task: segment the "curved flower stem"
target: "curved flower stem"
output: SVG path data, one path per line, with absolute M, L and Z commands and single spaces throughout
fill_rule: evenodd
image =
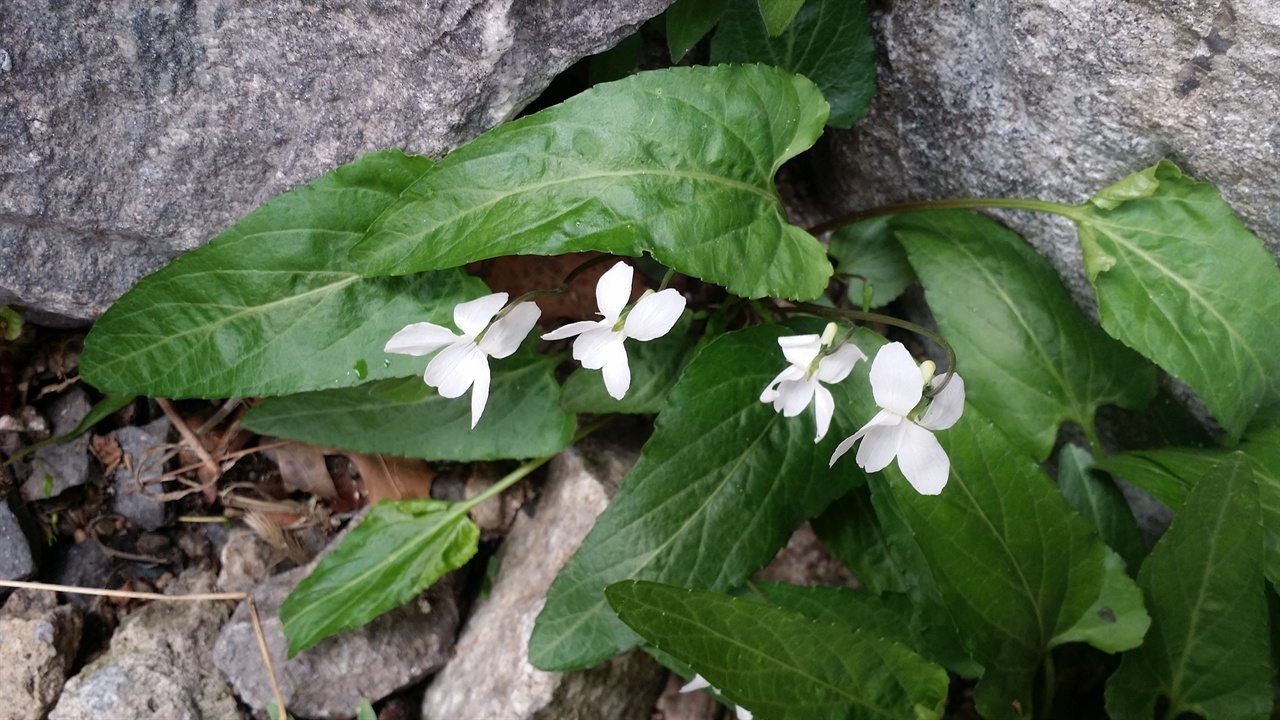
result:
M 817 236 L 860 221 L 882 216 L 921 211 L 952 209 L 1016 209 L 1046 212 L 1063 216 L 1078 221 L 1080 217 L 1079 206 L 1034 199 L 1014 198 L 953 198 L 947 199 L 893 204 L 852 212 L 824 222 L 807 230 L 812 235 Z
M 947 355 L 948 363 L 946 373 L 940 382 L 924 394 L 929 397 L 934 397 L 946 387 L 955 372 L 956 358 L 953 348 L 940 334 L 914 323 L 891 316 L 870 312 L 832 308 L 800 302 L 793 305 L 795 309 L 811 314 L 832 319 L 882 323 L 910 331 L 928 338 L 941 347 Z
M 499 320 L 521 303 L 535 298 L 556 295 L 566 292 L 574 280 L 590 268 L 610 260 L 617 259 L 614 255 L 603 254 L 602 255 L 589 259 L 580 264 L 569 273 L 557 288 L 546 290 L 535 290 L 524 293 L 510 302 L 500 310 L 494 318 L 493 322 Z M 663 280 L 664 287 L 668 280 Z M 669 270 L 668 277 L 673 272 Z

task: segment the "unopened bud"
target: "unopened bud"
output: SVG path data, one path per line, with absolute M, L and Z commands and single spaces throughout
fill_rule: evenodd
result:
M 833 322 L 828 323 L 823 332 L 821 338 L 821 342 L 823 346 L 830 346 L 834 341 L 838 328 L 837 324 Z
M 933 378 L 936 372 L 936 365 L 932 360 L 927 360 L 920 364 L 920 369 L 925 386 L 927 387 Z

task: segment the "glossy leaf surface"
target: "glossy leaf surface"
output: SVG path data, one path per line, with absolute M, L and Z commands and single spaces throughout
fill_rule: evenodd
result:
M 763 17 L 759 0 L 731 0 L 712 41 L 711 60 L 715 63 L 764 63 L 806 76 L 818 85 L 831 107 L 828 123 L 834 127 L 847 128 L 863 117 L 875 91 L 875 49 L 866 0 L 807 0 L 781 32 L 773 31 L 767 11 Z
M 1058 466 L 1058 485 L 1065 499 L 1094 529 L 1102 540 L 1123 558 L 1130 573 L 1136 573 L 1146 553 L 1144 541 L 1128 504 L 1120 490 L 1109 477 L 1092 471 L 1093 459 L 1089 452 L 1069 443 L 1060 450 Z
M 728 0 L 677 0 L 665 12 L 665 28 L 670 55 L 672 63 L 678 63 L 683 56 L 716 25 L 728 4 Z
M 379 615 L 409 601 L 446 573 L 465 564 L 477 550 L 480 531 L 467 515 L 468 506 L 427 499 L 381 502 L 344 538 L 290 594 L 280 608 L 280 618 L 293 655 L 338 632 L 363 625 Z
M 941 331 L 955 349 L 969 400 L 1037 460 L 1046 458 L 1053 446 L 1059 425 L 1067 420 L 1092 430 L 1096 408 L 1106 403 L 1131 408 L 1142 407 L 1155 391 L 1155 369 L 1088 320 L 1074 303 L 1051 265 L 1014 233 L 978 214 L 961 211 L 916 213 L 895 218 L 892 224 L 925 288 L 926 296 Z
M 1185 176 L 1170 162 L 1164 161 L 1099 193 L 1097 199 L 1070 211 L 1078 226 L 1087 273 L 1096 290 L 1102 324 L 1107 331 L 1189 384 L 1230 435 L 1238 438 L 1260 407 L 1276 401 L 1280 364 L 1280 273 L 1275 260 L 1239 220 L 1214 186 Z
M 910 585 L 912 570 L 895 549 L 880 522 L 872 503 L 870 486 L 865 484 L 857 487 L 845 496 L 834 501 L 818 516 L 812 519 L 811 526 L 829 553 L 848 568 L 862 586 L 875 593 L 894 592 L 905 592 Z
M 708 592 L 690 590 L 653 583 L 632 581 L 611 585 L 605 593 L 621 620 L 662 651 L 688 663 L 725 697 L 746 708 L 762 719 L 811 720 L 864 717 L 901 718 L 908 720 L 940 717 L 948 686 L 947 672 L 900 645 L 867 633 L 819 621 L 782 608 Z
M 1125 573 L 1123 561 L 1094 535 L 1087 523 L 1071 509 L 1039 466 L 1020 452 L 970 405 L 954 428 L 937 434 L 952 463 L 950 482 L 938 497 L 919 496 L 894 467 L 887 475 L 892 494 L 915 535 L 943 599 L 975 661 L 986 669 L 973 694 L 979 714 L 992 720 L 1015 717 L 1015 702 L 1029 715 L 1034 715 L 1032 684 L 1043 658 L 1055 646 L 1070 642 L 1085 642 L 1110 653 L 1137 647 L 1149 623 L 1138 588 Z
M 763 18 L 769 35 L 774 36 L 780 35 L 788 26 L 804 4 L 805 0 L 756 0 L 759 13 Z
M 788 419 L 758 400 L 763 389 L 786 365 L 776 339 L 796 332 L 774 325 L 752 327 L 713 339 L 690 363 L 675 387 L 639 460 L 580 548 L 554 581 L 530 641 L 529 658 L 538 667 L 555 670 L 591 666 L 638 643 L 640 638 L 617 619 L 604 600 L 603 587 L 625 579 L 644 579 L 721 591 L 734 587 L 770 560 L 799 524 L 857 483 L 862 476 L 851 463 L 828 469 L 828 460 L 840 438 L 856 429 L 852 408 L 870 404 L 866 362 L 857 364 L 846 382 L 831 387 L 838 412 L 823 442 L 814 444 L 815 428 L 812 409 Z M 810 323 L 804 332 L 820 331 L 821 324 Z
M 1187 712 L 1208 718 L 1266 717 L 1272 709 L 1273 695 L 1267 627 L 1268 619 L 1262 567 L 1262 536 L 1257 493 L 1245 456 L 1238 454 L 1213 468 L 1193 489 L 1167 532 L 1153 550 L 1138 576 L 1152 616 L 1152 629 L 1141 647 L 1125 654 L 1118 670 L 1107 683 L 1107 710 L 1117 720 L 1182 717 Z M 1154 714 L 1167 701 L 1163 715 Z
M 864 290 L 869 285 L 872 291 L 869 308 L 882 307 L 895 299 L 916 280 L 916 275 L 909 262 L 906 253 L 893 234 L 889 217 L 880 217 L 845 226 L 833 234 L 829 242 L 828 252 L 836 261 L 836 271 L 848 282 L 847 293 L 854 308 L 863 305 Z
M 395 379 L 345 389 L 307 393 L 268 399 L 244 416 L 242 423 L 255 432 L 364 453 L 380 453 L 433 460 L 474 461 L 532 457 L 555 454 L 571 441 L 576 419 L 560 409 L 560 388 L 553 374 L 559 358 L 539 355 L 528 348 L 507 359 L 491 360 L 492 384 L 485 412 L 474 430 L 471 426 L 469 395 L 446 400 L 418 377 Z
M 788 223 L 772 177 L 783 162 L 808 148 L 821 133 L 828 107 L 817 87 L 805 79 L 773 68 L 756 66 L 684 67 L 644 73 L 590 89 L 562 104 L 500 126 L 447 156 L 412 185 L 353 250 L 351 257 L 368 276 L 397 275 L 449 267 L 506 254 L 554 254 L 590 250 L 633 256 L 648 251 L 660 262 L 684 274 L 719 284 L 744 297 L 813 298 L 824 290 L 832 269 L 818 240 Z
M 356 385 L 369 379 L 405 376 L 418 372 L 414 359 L 382 352 L 390 336 L 411 322 L 423 321 L 450 324 L 454 305 L 486 293 L 483 283 L 456 270 L 403 278 L 365 279 L 346 261 L 347 252 L 386 208 L 431 166 L 430 160 L 390 150 L 372 153 L 266 203 L 203 246 L 190 251 L 143 280 L 110 307 L 86 338 L 81 364 L 84 380 L 107 392 L 176 398 L 275 395 Z

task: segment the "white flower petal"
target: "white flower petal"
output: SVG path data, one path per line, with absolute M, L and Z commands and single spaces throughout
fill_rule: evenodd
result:
M 827 434 L 834 411 L 834 399 L 830 392 L 819 384 L 815 382 L 814 401 L 816 424 L 816 430 L 815 443 L 820 442 Z
M 601 276 L 596 288 L 596 295 L 599 311 L 610 326 L 616 323 L 631 296 L 634 269 L 625 262 L 619 262 Z
M 458 340 L 459 336 L 448 328 L 428 322 L 422 322 L 409 325 L 394 334 L 384 347 L 384 352 L 417 356 L 426 355 L 436 351 Z
M 965 399 L 965 389 L 963 380 L 958 374 L 954 374 L 940 393 L 934 397 L 920 422 L 922 427 L 932 430 L 944 430 L 949 428 L 957 422 L 963 412 Z
M 677 290 L 671 288 L 644 297 L 635 304 L 628 314 L 624 327 L 625 335 L 640 341 L 649 341 L 663 336 L 669 332 L 678 320 L 686 305 L 686 300 Z
M 610 357 L 614 357 L 623 344 L 624 336 L 619 332 L 615 332 L 608 328 L 601 327 L 582 333 L 575 341 L 573 347 L 573 357 L 581 362 L 587 369 L 600 369 Z
M 760 397 L 760 402 L 773 403 L 780 397 L 779 389 L 781 384 L 786 381 L 791 381 L 804 379 L 805 372 L 794 366 L 789 366 L 774 378 L 762 393 Z M 781 410 L 781 404 L 775 405 L 775 410 Z
M 603 327 L 607 328 L 612 326 L 598 321 L 578 321 L 561 327 L 548 333 L 542 334 L 542 339 L 550 341 L 559 340 L 579 335 L 592 329 Z
M 521 302 L 490 326 L 479 343 L 479 347 L 488 355 L 499 359 L 507 357 L 514 353 L 536 323 L 542 312 L 534 302 Z
M 904 433 L 897 454 L 899 467 L 905 477 L 916 490 L 923 495 L 938 495 L 946 485 L 949 475 L 949 458 L 934 435 L 928 430 L 913 423 L 902 423 Z
M 853 445 L 875 427 L 883 425 L 893 425 L 902 422 L 903 418 L 887 411 L 882 410 L 853 435 L 848 437 L 838 445 L 829 462 L 829 466 L 833 466 L 837 460 L 851 449 Z
M 801 368 L 807 373 L 810 366 L 821 350 L 821 339 L 819 335 L 800 335 L 798 336 L 786 336 L 778 338 L 778 342 L 782 349 L 787 361 L 793 365 Z
M 779 387 L 779 401 L 782 406 L 782 412 L 785 417 L 794 417 L 800 414 L 810 403 L 819 384 L 816 380 L 806 378 L 800 380 L 783 382 Z
M 483 330 L 508 301 L 508 294 L 504 292 L 499 292 L 459 304 L 454 309 L 454 322 L 466 336 L 473 339 Z
M 490 372 L 487 362 L 475 366 L 474 381 L 471 399 L 471 428 L 475 428 L 486 406 L 490 388 Z
M 872 363 L 870 378 L 874 398 L 878 406 L 902 416 L 908 415 L 921 400 L 924 382 L 917 364 L 903 345 L 896 342 L 881 347 Z
M 735 714 L 737 720 L 753 720 L 753 714 L 748 710 L 740 706 L 735 706 Z
M 818 371 L 816 375 L 819 380 L 825 383 L 837 383 L 843 381 L 849 374 L 857 362 L 866 359 L 865 354 L 857 347 L 851 344 L 841 345 L 834 353 L 823 358 L 819 363 Z
M 695 674 L 694 678 L 682 687 L 679 692 L 683 693 L 696 691 L 710 687 L 709 682 L 704 679 L 700 674 Z
M 445 348 L 430 361 L 424 373 L 424 381 L 429 385 L 436 388 L 442 397 L 453 398 L 461 396 L 472 384 L 480 366 L 487 372 L 487 359 L 483 352 L 471 341 L 463 341 Z
M 914 426 L 908 422 L 900 422 L 893 424 L 870 424 L 859 431 L 865 433 L 856 456 L 856 462 L 866 472 L 877 472 L 887 467 L 899 451 L 906 426 Z
M 829 467 L 834 466 L 835 462 L 848 452 L 860 437 L 859 435 L 854 435 L 846 438 L 837 446 L 829 461 Z
M 623 344 L 619 343 L 615 346 L 619 349 L 614 352 L 606 360 L 601 369 L 606 389 L 610 396 L 617 400 L 623 399 L 629 388 L 631 378 L 628 359 Z

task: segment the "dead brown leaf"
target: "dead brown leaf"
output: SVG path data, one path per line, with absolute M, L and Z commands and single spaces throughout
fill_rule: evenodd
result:
M 93 434 L 90 439 L 90 451 L 97 460 L 105 466 L 104 476 L 110 476 L 123 460 L 123 453 L 117 441 L 110 437 Z
M 278 465 L 283 486 L 288 490 L 305 492 L 331 501 L 336 500 L 339 496 L 325 462 L 326 449 L 297 442 L 291 442 L 264 452 Z M 265 437 L 263 442 L 271 442 Z
M 366 496 L 370 505 L 385 499 L 400 500 L 430 497 L 430 490 L 436 473 L 422 460 L 379 454 L 344 453 L 356 466 L 364 483 Z

